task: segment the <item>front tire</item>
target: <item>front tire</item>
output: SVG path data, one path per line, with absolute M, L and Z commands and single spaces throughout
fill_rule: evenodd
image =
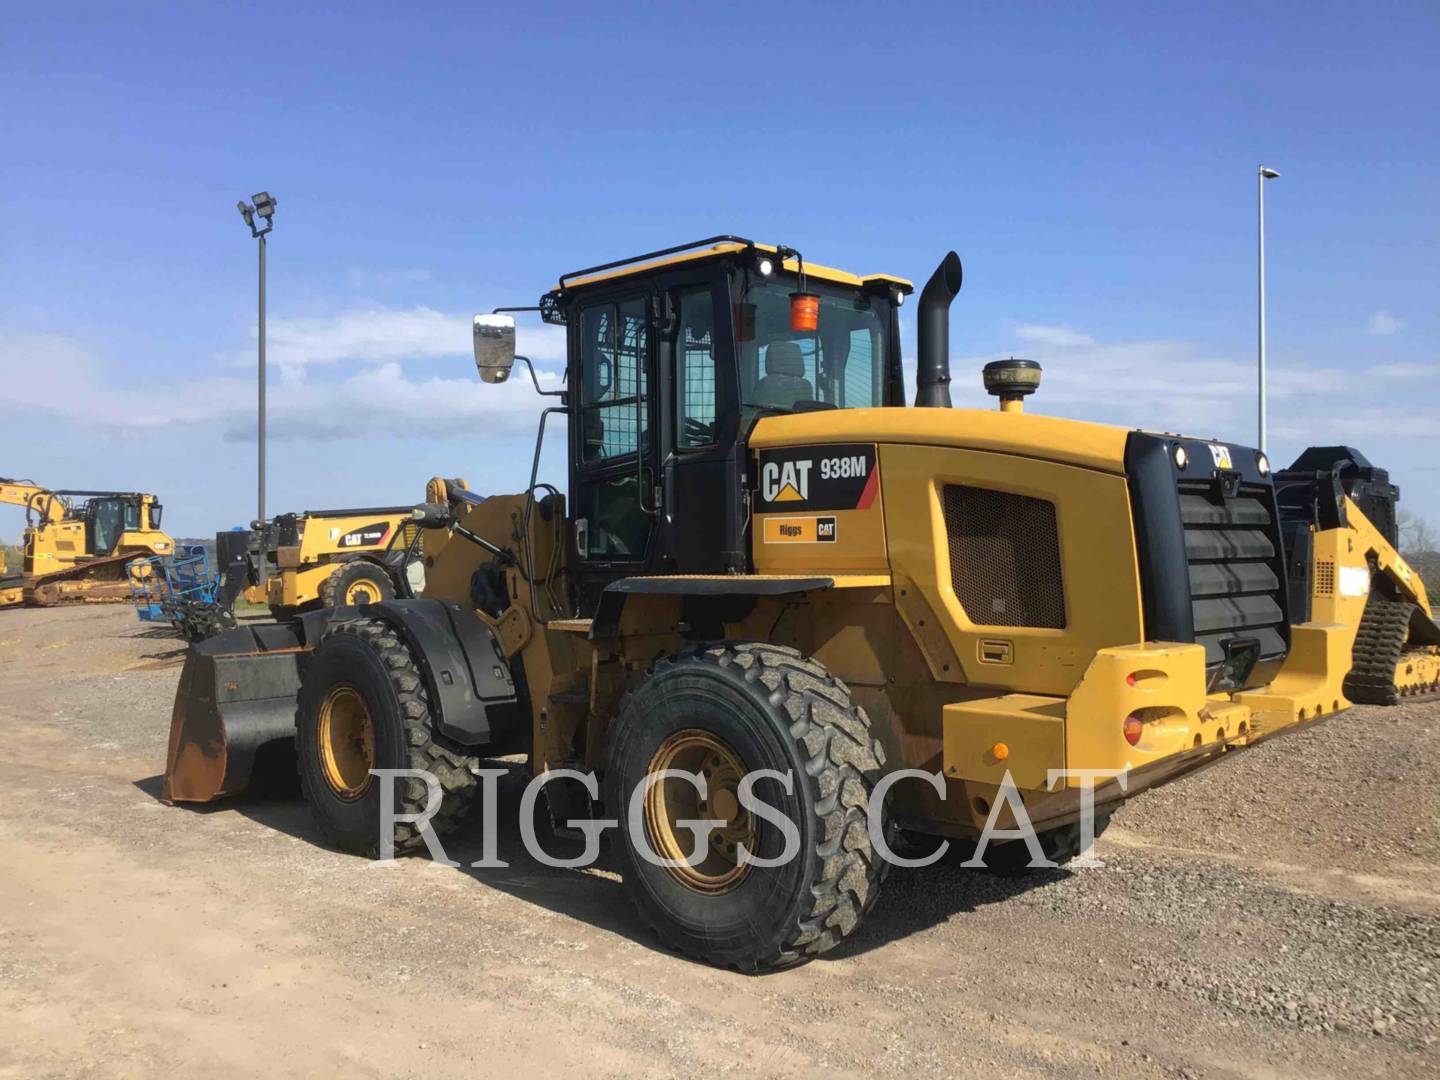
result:
M 430 711 L 429 695 L 415 655 L 387 623 L 377 619 L 361 619 L 333 626 L 318 644 L 298 694 L 296 748 L 301 787 L 316 823 L 329 842 L 341 850 L 376 858 L 380 850 L 381 783 L 393 783 L 396 815 L 421 814 L 426 808 L 429 790 L 423 777 L 403 777 L 387 780 L 370 774 L 370 769 L 412 769 L 428 771 L 440 784 L 443 802 L 429 824 L 442 836 L 466 818 L 478 787 L 471 768 L 479 760 L 437 741 Z M 396 855 L 419 851 L 425 843 L 415 823 L 395 823 L 392 835 Z
M 395 593 L 393 582 L 384 569 L 371 562 L 360 560 L 342 564 L 322 582 L 319 590 L 323 606 L 331 609 L 341 606 L 354 606 L 394 599 Z
M 871 737 L 867 715 L 851 701 L 848 689 L 821 665 L 791 649 L 763 643 L 722 643 L 663 659 L 623 702 L 610 734 L 605 778 L 608 815 L 620 819 L 617 853 L 625 888 L 641 914 L 665 943 L 695 958 L 748 971 L 784 967 L 825 953 L 854 931 L 876 899 L 885 868 L 868 834 L 869 797 L 884 762 L 883 748 Z M 738 844 L 766 859 L 782 854 L 785 841 L 778 826 L 737 805 L 734 784 L 742 774 L 768 768 L 792 777 L 790 793 L 775 779 L 760 779 L 753 793 L 796 825 L 800 840 L 798 855 L 779 866 L 738 865 Z M 710 857 L 695 868 L 656 866 L 645 859 L 636 845 L 675 859 L 694 847 L 674 847 L 678 831 L 664 823 L 696 818 L 722 818 L 728 823 L 714 831 Z M 632 835 L 628 812 L 632 793 L 648 773 L 666 768 L 711 772 L 706 806 L 683 780 L 656 783 L 645 801 L 641 835 Z

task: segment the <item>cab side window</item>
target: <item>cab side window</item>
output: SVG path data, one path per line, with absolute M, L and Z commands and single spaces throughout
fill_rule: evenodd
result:
M 716 409 L 717 375 L 714 353 L 714 303 L 709 287 L 686 290 L 679 297 L 679 322 L 675 352 L 676 374 L 676 445 L 680 450 L 712 446 L 716 440 Z
M 637 299 L 588 307 L 583 313 L 581 351 L 581 426 L 582 464 L 598 463 L 636 453 L 648 434 L 648 418 L 645 406 L 648 327 L 645 300 Z

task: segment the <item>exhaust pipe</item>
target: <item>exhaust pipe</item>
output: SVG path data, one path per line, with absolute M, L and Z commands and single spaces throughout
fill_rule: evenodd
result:
M 949 356 L 949 307 L 962 286 L 963 272 L 961 261 L 954 251 L 950 250 L 922 289 L 918 307 L 917 350 L 918 354 L 916 407 L 950 407 L 952 403 L 948 387 L 950 381 Z

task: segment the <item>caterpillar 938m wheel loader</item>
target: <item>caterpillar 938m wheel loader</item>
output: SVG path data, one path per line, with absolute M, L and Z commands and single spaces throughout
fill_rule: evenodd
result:
M 412 506 L 305 511 L 279 515 L 268 522 L 264 530 L 252 529 L 251 534 L 217 533 L 217 547 L 222 567 L 232 561 L 225 553 L 246 539 L 243 597 L 249 603 L 268 606 L 277 619 L 319 608 L 371 603 L 407 595 L 424 579 L 419 562 L 410 562 L 417 580 L 408 589 L 399 582 L 407 552 L 420 531 L 411 519 Z M 257 562 L 263 557 L 268 563 L 265 584 L 260 583 Z
M 76 603 L 128 602 L 131 596 L 127 565 L 135 559 L 174 552 L 173 540 L 160 529 L 162 507 L 153 494 L 47 489 L 32 482 L 0 478 L 0 502 L 25 507 L 26 525 L 22 542 L 22 575 L 0 586 L 0 602 L 45 606 Z
M 425 596 L 306 614 L 289 622 L 248 626 L 193 647 L 178 689 L 166 774 L 166 798 L 203 801 L 242 790 L 269 751 L 292 739 L 306 796 L 324 834 L 346 851 L 377 852 L 382 795 L 407 814 L 427 810 L 426 783 L 377 777 L 371 769 L 424 768 L 445 793 L 432 823 L 439 831 L 461 822 L 478 789 L 471 767 L 481 758 L 524 752 L 536 776 L 595 772 L 598 786 L 546 785 L 555 819 L 609 818 L 626 890 L 667 944 L 708 961 L 756 970 L 820 955 L 853 931 L 879 895 L 886 829 L 965 841 L 1026 814 L 1051 861 L 1075 855 L 1087 789 L 1102 822 L 1125 800 L 1292 726 L 1342 710 L 1351 639 L 1339 625 L 1290 622 L 1280 518 L 1265 455 L 1238 445 L 1045 417 L 1021 409 L 1041 372 L 1025 360 L 989 365 L 984 376 L 1000 410 L 950 409 L 947 310 L 962 281 L 959 258 L 949 253 L 919 296 L 918 407 L 905 408 L 897 319 L 909 282 L 803 264 L 797 252 L 724 236 L 564 275 L 538 305 L 542 319 L 568 328 L 568 372 L 542 416 L 568 419 L 568 498 L 538 480 L 539 445 L 526 489 L 485 499 L 435 480 L 417 514 L 425 526 Z M 476 364 L 485 383 L 505 382 L 515 361 L 513 317 L 501 313 L 475 319 Z M 1015 838 L 983 852 L 986 865 L 1006 871 L 1030 861 L 1028 845 Z M 423 838 L 406 822 L 384 838 L 413 851 Z M 1088 788 L 1082 769 L 1120 773 Z M 704 794 L 675 770 L 705 777 Z M 886 824 L 867 829 L 872 803 Z
M 1375 467 L 1358 451 L 1349 447 L 1311 447 L 1275 478 L 1285 544 L 1294 619 L 1343 625 L 1351 639 L 1351 667 L 1342 687 L 1352 702 L 1388 705 L 1440 695 L 1440 634 L 1422 577 L 1399 555 L 1395 506 L 1400 494 L 1385 470 Z

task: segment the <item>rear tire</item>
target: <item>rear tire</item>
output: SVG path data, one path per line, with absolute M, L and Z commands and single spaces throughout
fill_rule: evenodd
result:
M 986 870 L 999 877 L 1020 877 L 1049 867 L 1033 867 L 1029 865 L 1032 857 L 1029 847 L 1023 840 L 1012 840 L 1004 843 L 988 845 L 983 858 Z M 1037 839 L 1046 859 L 1062 867 L 1081 853 L 1081 828 L 1077 822 L 1037 833 Z M 1094 835 L 1097 840 L 1110 823 L 1110 816 L 1097 814 L 1094 820 Z M 964 858 L 973 858 L 973 848 Z
M 876 898 L 886 868 L 868 835 L 869 798 L 885 757 L 863 710 L 852 703 L 847 688 L 821 665 L 791 649 L 763 643 L 721 643 L 661 660 L 624 700 L 610 733 L 605 783 L 607 815 L 620 820 L 617 857 L 626 890 L 644 918 L 666 944 L 698 959 L 747 971 L 788 966 L 822 954 L 853 933 Z M 763 779 L 754 785 L 755 795 L 795 823 L 801 839 L 798 854 L 780 867 L 742 866 L 737 876 L 720 859 L 697 866 L 695 874 L 652 864 L 637 852 L 637 841 L 658 852 L 666 843 L 647 813 L 642 836 L 632 836 L 628 819 L 630 795 L 652 768 L 693 768 L 683 763 L 687 746 L 708 747 L 697 760 L 715 766 L 717 776 L 770 768 L 793 777 L 789 795 L 777 780 Z M 772 859 L 785 850 L 780 828 L 741 809 L 732 811 L 749 850 Z M 709 789 L 713 810 L 701 805 L 700 817 L 724 816 L 732 802 L 719 781 Z M 729 843 L 733 863 L 736 830 L 720 830 L 717 842 Z
M 314 653 L 298 694 L 296 745 L 298 770 L 304 796 L 322 833 L 337 849 L 374 858 L 379 856 L 381 783 L 393 783 L 396 815 L 423 813 L 429 789 L 421 777 L 402 777 L 387 781 L 368 774 L 371 768 L 426 770 L 441 784 L 441 807 L 429 823 L 442 836 L 466 818 L 478 787 L 471 769 L 478 759 L 440 743 L 434 733 L 428 691 L 416 657 L 389 625 L 379 619 L 362 619 L 336 625 L 324 635 Z M 392 833 L 396 855 L 420 851 L 425 843 L 415 823 L 396 823 Z
M 369 561 L 360 560 L 342 564 L 320 585 L 320 596 L 324 607 L 332 609 L 341 606 L 352 606 L 394 599 L 395 593 L 393 582 L 384 569 Z

